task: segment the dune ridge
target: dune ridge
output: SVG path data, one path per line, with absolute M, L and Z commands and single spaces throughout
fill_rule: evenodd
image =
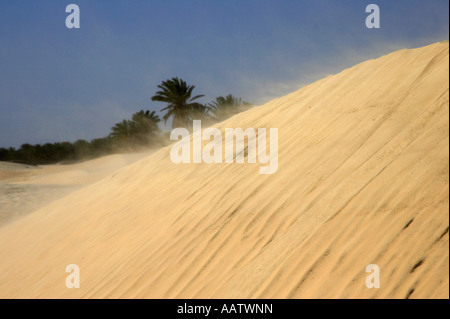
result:
M 173 164 L 169 158 L 170 145 L 111 175 L 0 229 L 0 297 L 5 298 L 289 298 L 449 298 L 449 236 L 448 232 L 449 182 L 449 81 L 449 46 L 447 41 L 416 49 L 400 50 L 375 60 L 369 60 L 335 75 L 327 77 L 288 95 L 242 113 L 214 126 L 222 130 L 227 127 L 279 128 L 279 169 L 274 175 L 260 175 L 256 164 Z M 67 264 L 79 264 L 81 272 L 81 289 L 67 289 L 65 285 Z M 367 264 L 379 264 L 381 275 L 381 288 L 369 290 L 365 285 Z

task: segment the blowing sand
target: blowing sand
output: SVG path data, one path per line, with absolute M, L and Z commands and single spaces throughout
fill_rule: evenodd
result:
M 223 131 L 225 127 L 279 128 L 279 168 L 275 175 L 259 175 L 257 164 L 172 164 L 167 147 L 94 183 L 88 185 L 0 229 L 0 297 L 79 298 L 353 298 L 449 298 L 449 120 L 449 46 L 447 42 L 411 50 L 401 50 L 375 60 L 371 60 L 307 86 L 293 93 L 235 116 L 215 126 Z M 67 264 L 78 264 L 81 271 L 81 289 L 67 289 L 65 284 Z M 367 264 L 378 264 L 381 274 L 381 288 L 369 290 L 365 284 Z
M 153 151 L 148 152 L 105 156 L 99 159 L 92 160 L 81 163 L 69 165 L 51 165 L 35 166 L 3 162 L 0 162 L 0 227 L 6 224 L 38 209 L 83 187 L 101 179 L 109 175 L 113 172 L 138 160 L 149 155 Z

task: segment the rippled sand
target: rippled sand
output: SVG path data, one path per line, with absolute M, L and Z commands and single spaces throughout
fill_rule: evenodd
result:
M 223 132 L 225 128 L 279 128 L 279 169 L 274 175 L 259 175 L 259 164 L 173 164 L 170 159 L 170 146 L 46 206 L 0 229 L 0 297 L 83 298 L 434 298 L 449 298 L 449 44 L 445 42 L 411 50 L 402 50 L 361 64 L 316 82 L 288 95 L 235 116 L 215 126 Z M 81 284 L 80 289 L 67 289 L 65 284 L 67 264 L 76 264 L 80 266 Z M 379 265 L 381 281 L 380 289 L 367 289 L 365 267 L 370 264 Z M 66 174 L 69 179 L 78 174 Z

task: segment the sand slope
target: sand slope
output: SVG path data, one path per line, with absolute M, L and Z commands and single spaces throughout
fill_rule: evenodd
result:
M 448 233 L 449 179 L 449 81 L 449 42 L 412 50 L 401 50 L 375 60 L 371 60 L 307 86 L 298 91 L 233 117 L 215 127 L 279 127 L 279 169 L 275 175 L 258 175 L 259 164 L 173 164 L 169 159 L 170 146 L 146 158 L 0 229 L 0 297 L 52 297 L 75 298 L 107 297 L 186 298 L 318 298 L 449 298 L 449 237 Z M 74 263 L 81 268 L 81 289 L 65 288 L 65 266 Z M 381 272 L 381 289 L 367 289 L 365 267 L 373 263 L 379 265 Z

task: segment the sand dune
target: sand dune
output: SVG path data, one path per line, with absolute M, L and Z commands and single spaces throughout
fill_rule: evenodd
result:
M 375 60 L 370 60 L 335 75 L 330 76 L 288 95 L 235 116 L 215 126 L 222 130 L 226 127 L 279 128 L 279 168 L 275 175 L 259 175 L 257 164 L 173 164 L 169 157 L 169 146 L 113 174 L 0 229 L 0 297 L 132 298 L 449 298 L 449 292 L 449 169 L 449 64 L 449 46 L 447 42 L 411 50 L 401 50 Z M 378 264 L 381 274 L 381 288 L 369 290 L 365 284 L 367 264 Z M 78 264 L 81 271 L 81 289 L 66 289 L 67 264 Z

